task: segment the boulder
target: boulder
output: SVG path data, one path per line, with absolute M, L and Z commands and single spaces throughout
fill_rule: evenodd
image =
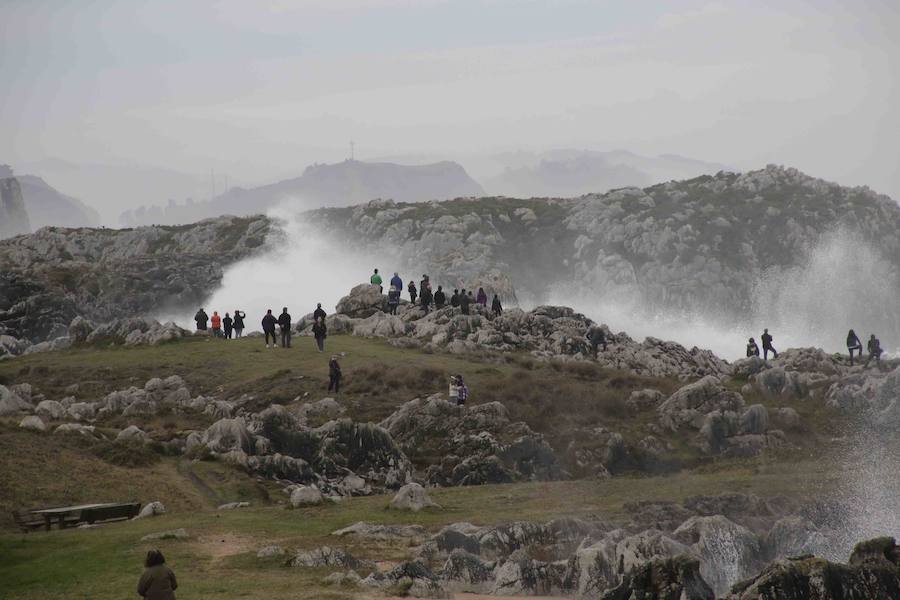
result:
M 519 550 L 496 568 L 493 586 L 491 593 L 500 596 L 516 595 L 543 596 L 560 593 L 564 586 L 563 582 L 566 566 L 566 562 L 549 563 L 532 559 L 523 552 Z
M 275 545 L 269 545 L 265 546 L 258 550 L 257 555 L 258 558 L 267 558 L 277 556 L 282 556 L 285 554 L 285 550 L 281 546 Z
M 78 421 L 85 421 L 94 419 L 96 412 L 96 407 L 94 403 L 80 402 L 76 402 L 67 407 L 67 416 Z
M 356 586 L 361 583 L 362 579 L 355 571 L 351 570 L 345 573 L 343 572 L 336 572 L 331 574 L 323 579 L 323 584 L 331 586 Z
M 810 520 L 797 516 L 788 516 L 780 519 L 771 527 L 764 540 L 768 556 L 773 559 L 778 559 L 818 554 L 828 549 L 828 540 Z
M 20 428 L 43 432 L 47 430 L 46 424 L 37 416 L 32 415 L 24 417 L 19 424 Z
M 22 398 L 12 390 L 0 384 L 0 416 L 6 416 L 18 414 L 24 412 L 31 412 L 34 408 L 29 402 Z
M 324 503 L 324 497 L 320 491 L 315 485 L 309 486 L 299 486 L 292 491 L 290 497 L 290 502 L 292 507 L 297 508 L 308 506 L 320 505 Z
M 763 559 L 761 546 L 757 536 L 747 529 L 720 515 L 704 517 L 693 517 L 681 525 L 674 533 L 675 538 L 688 545 L 693 553 L 701 559 L 700 573 L 716 594 L 721 595 L 727 592 L 732 585 L 757 572 L 761 566 Z
M 243 419 L 221 419 L 212 424 L 203 434 L 203 442 L 212 452 L 223 453 L 239 450 L 249 454 L 253 453 L 254 447 L 254 441 Z
M 694 383 L 689 384 L 679 389 L 658 407 L 661 425 L 675 431 L 687 425 L 698 429 L 702 426 L 703 418 L 712 411 L 741 411 L 744 406 L 744 400 L 740 394 L 726 389 L 718 378 L 711 376 L 707 376 Z
M 382 573 L 375 571 L 360 583 L 366 586 L 386 590 L 401 590 L 404 595 L 417 598 L 447 598 L 448 594 L 444 589 L 438 577 L 421 561 L 411 561 L 402 563 L 389 571 Z
M 303 421 L 316 420 L 328 420 L 337 418 L 346 412 L 346 409 L 337 402 L 334 398 L 327 397 L 317 401 L 303 404 L 296 411 L 297 416 Z
M 351 289 L 349 295 L 340 299 L 336 306 L 336 312 L 351 318 L 364 319 L 378 312 L 384 312 L 386 298 L 382 293 L 380 286 L 367 284 L 360 284 Z
M 154 501 L 147 504 L 143 507 L 135 518 L 138 519 L 157 516 L 167 513 L 165 506 L 160 501 Z
M 377 540 L 403 539 L 424 537 L 425 533 L 425 529 L 421 526 L 417 525 L 383 525 L 364 522 L 358 522 L 347 527 L 335 531 L 330 535 L 341 536 L 351 536 L 364 539 Z
M 740 434 L 765 434 L 768 429 L 769 423 L 769 415 L 766 407 L 760 404 L 756 404 L 747 408 L 741 416 L 739 430 Z
M 35 411 L 39 416 L 52 420 L 60 420 L 64 418 L 66 414 L 66 410 L 60 402 L 53 400 L 43 400 L 36 406 Z
M 700 562 L 694 557 L 687 555 L 680 555 L 672 558 L 657 558 L 638 566 L 627 572 L 619 585 L 606 591 L 600 596 L 601 600 L 715 600 L 714 592 L 704 580 L 700 572 Z
M 248 502 L 231 502 L 218 506 L 217 510 L 230 510 L 249 507 L 252 505 Z
M 95 325 L 90 321 L 81 316 L 76 316 L 71 322 L 68 328 L 68 334 L 74 343 L 84 343 L 95 329 Z
M 656 409 L 665 399 L 665 395 L 660 391 L 653 389 L 644 389 L 632 392 L 626 402 L 626 406 L 633 412 L 641 412 L 645 410 Z
M 288 560 L 288 564 L 293 567 L 305 567 L 310 568 L 333 567 L 358 568 L 364 564 L 345 551 L 327 546 L 323 546 L 310 550 L 302 550 L 297 552 L 293 557 Z
M 400 488 L 389 504 L 390 509 L 417 512 L 426 508 L 441 508 L 438 504 L 432 501 L 426 489 L 418 483 L 409 483 Z
M 77 423 L 63 423 L 54 429 L 54 434 L 61 434 L 74 433 L 95 439 L 101 436 L 96 432 L 96 428 L 92 425 L 88 426 Z
M 135 425 L 131 425 L 118 433 L 116 437 L 116 441 L 132 442 L 143 443 L 149 440 L 148 434 L 136 426 Z

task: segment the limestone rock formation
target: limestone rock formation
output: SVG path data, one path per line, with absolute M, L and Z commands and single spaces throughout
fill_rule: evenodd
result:
M 13 177 L 1 177 L 0 182 L 0 239 L 7 238 L 29 233 L 31 229 L 29 215 L 26 209 L 19 181 Z

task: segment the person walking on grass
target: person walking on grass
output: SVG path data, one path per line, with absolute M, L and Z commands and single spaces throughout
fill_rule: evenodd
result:
M 879 369 L 881 368 L 880 357 L 883 352 L 880 344 L 880 340 L 873 334 L 872 334 L 867 344 L 867 349 L 869 354 L 866 363 L 864 364 L 864 368 L 868 367 L 870 361 L 874 358 Z
M 273 348 L 277 347 L 276 327 L 277 321 L 273 314 L 271 309 L 267 309 L 267 313 L 262 320 L 262 328 L 265 335 L 266 348 Z M 272 343 L 270 347 L 269 340 L 271 336 Z
M 859 338 L 851 328 L 848 333 L 846 340 L 848 351 L 850 358 L 850 365 L 854 366 L 854 351 L 857 351 L 857 357 L 861 359 L 863 350 L 862 344 Z
M 768 329 L 765 329 L 761 337 L 762 344 L 763 350 L 763 354 L 764 360 L 767 360 L 768 353 L 772 351 L 773 359 L 777 359 L 778 354 L 773 345 L 773 337 L 769 334 Z
M 144 561 L 145 569 L 139 580 L 137 587 L 137 594 L 146 600 L 175 600 L 175 591 L 178 586 L 176 578 L 173 572 L 165 563 L 165 558 L 159 550 L 149 550 Z
M 408 292 L 410 296 L 410 302 L 414 305 L 416 304 L 417 294 L 417 289 L 415 283 L 412 281 L 410 281 L 408 287 Z
M 503 310 L 499 296 L 495 294 L 492 301 L 492 311 L 494 315 L 498 317 L 502 315 Z
M 328 391 L 333 391 L 338 395 L 341 380 L 342 378 L 342 373 L 340 365 L 338 361 L 338 355 L 332 355 L 329 364 L 329 382 Z
M 313 313 L 313 317 L 314 321 L 321 319 L 323 322 L 327 316 L 326 313 L 322 307 L 321 303 L 317 303 L 317 308 Z
M 327 327 L 324 319 L 317 319 L 313 326 L 312 330 L 317 346 L 318 350 L 320 353 L 324 352 L 325 346 L 325 340 L 327 336 Z
M 382 279 L 379 273 L 377 268 L 375 268 L 373 274 L 370 278 L 370 285 L 378 285 L 381 293 L 383 293 L 382 283 L 383 283 Z
M 217 338 L 222 337 L 222 319 L 215 310 L 211 319 L 211 323 L 213 336 Z
M 207 331 L 208 324 L 209 318 L 202 307 L 201 307 L 195 315 L 194 319 L 196 323 L 196 327 L 197 331 Z
M 246 315 L 242 310 L 234 310 L 233 327 L 236 340 L 237 339 L 242 337 L 242 333 L 245 327 L 244 323 L 244 319 Z
M 227 341 L 232 338 L 233 325 L 234 321 L 230 315 L 227 311 L 225 317 L 222 321 L 223 325 L 224 337 Z
M 282 348 L 291 348 L 291 316 L 288 312 L 288 308 L 284 306 L 282 314 L 278 317 L 278 324 L 280 328 L 281 338 L 281 344 Z

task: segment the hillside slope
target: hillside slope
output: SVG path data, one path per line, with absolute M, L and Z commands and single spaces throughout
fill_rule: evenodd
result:
M 29 175 L 21 175 L 16 177 L 21 186 L 23 197 L 31 220 L 32 228 L 36 230 L 46 226 L 71 227 L 97 227 L 100 223 L 100 217 L 96 210 L 88 206 L 78 199 L 59 192 L 40 177 Z

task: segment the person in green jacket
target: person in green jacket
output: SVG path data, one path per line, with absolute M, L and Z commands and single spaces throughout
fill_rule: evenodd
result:
M 177 582 L 174 574 L 165 563 L 165 558 L 159 550 L 150 550 L 147 554 L 145 561 L 145 570 L 140 578 L 137 588 L 138 595 L 147 600 L 175 600 L 174 592 L 177 588 Z
M 382 279 L 379 273 L 377 267 L 370 279 L 370 284 L 379 286 L 381 291 L 383 292 L 382 283 Z

